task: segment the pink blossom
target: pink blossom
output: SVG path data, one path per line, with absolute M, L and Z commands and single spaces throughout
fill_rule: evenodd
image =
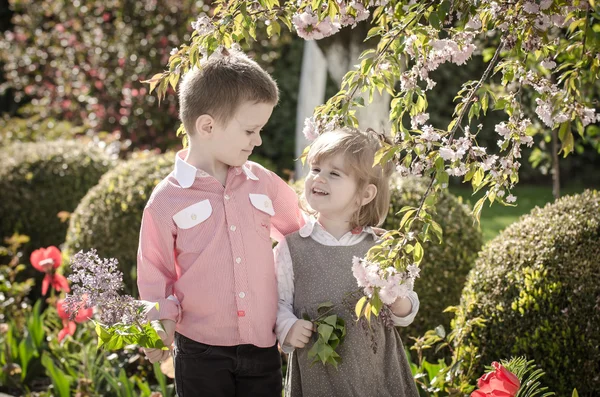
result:
M 540 63 L 542 67 L 546 68 L 547 69 L 552 69 L 556 67 L 556 63 L 552 60 L 550 58 L 546 58 Z
M 214 31 L 215 27 L 213 26 L 209 17 L 205 15 L 201 15 L 196 21 L 191 23 L 192 28 L 196 31 L 197 31 L 199 35 L 206 35 Z
M 540 8 L 541 10 L 545 10 L 549 8 L 552 4 L 553 0 L 541 0 L 540 4 Z
M 308 141 L 312 141 L 316 139 L 318 136 L 318 126 L 316 122 L 315 121 L 314 117 L 310 117 L 312 118 L 306 118 L 305 121 L 303 130 L 303 134 Z
M 523 10 L 528 13 L 533 14 L 535 14 L 539 12 L 539 6 L 535 3 L 530 1 L 530 2 L 525 3 L 523 6 Z
M 389 287 L 385 287 L 379 290 L 379 297 L 384 304 L 390 305 L 394 303 L 396 301 L 397 297 L 394 292 L 393 288 Z
M 352 269 L 354 277 L 357 279 L 357 283 L 359 287 L 365 287 L 368 285 L 367 280 L 366 273 L 365 269 L 361 263 L 359 258 L 355 256 L 356 257 L 353 257 L 352 265 Z
M 417 129 L 419 125 L 423 125 L 429 118 L 429 114 L 427 113 L 420 113 L 416 115 L 414 115 L 411 119 L 411 126 L 413 129 Z
M 292 22 L 298 34 L 298 36 L 306 40 L 318 40 L 332 35 L 338 32 L 341 24 L 332 22 L 328 15 L 319 23 L 318 16 L 308 7 L 304 12 L 295 14 L 292 18 Z
M 466 27 L 470 29 L 477 30 L 481 29 L 482 25 L 482 23 L 479 17 L 477 16 L 475 16 L 471 18 L 466 25 Z
M 435 142 L 440 140 L 441 136 L 440 134 L 436 133 L 432 125 L 426 125 L 422 127 L 422 131 L 421 138 L 426 141 Z
M 439 155 L 446 161 L 452 161 L 456 160 L 457 156 L 455 152 L 455 151 L 448 147 L 443 147 L 439 149 Z

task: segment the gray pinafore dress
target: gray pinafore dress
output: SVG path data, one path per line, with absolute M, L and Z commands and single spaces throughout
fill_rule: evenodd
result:
M 352 256 L 364 257 L 367 252 L 375 243 L 370 235 L 354 246 L 325 246 L 309 237 L 303 238 L 296 232 L 286 237 L 292 259 L 294 275 L 294 314 L 300 319 L 305 312 L 312 318 L 317 317 L 317 305 L 330 301 L 337 305 L 333 312 L 345 320 L 347 331 L 345 341 L 336 349 L 342 360 L 337 369 L 329 364 L 325 366 L 319 362 L 312 365 L 307 353 L 315 340 L 313 338 L 305 348 L 295 350 L 288 365 L 292 366 L 288 372 L 291 378 L 286 380 L 291 397 L 322 397 L 326 396 L 353 397 L 418 397 L 418 392 L 409 367 L 398 331 L 393 327 L 386 327 L 379 318 L 372 316 L 370 329 L 364 320 L 357 323 L 354 311 L 355 299 L 348 303 L 348 293 L 358 290 L 357 282 L 352 273 Z

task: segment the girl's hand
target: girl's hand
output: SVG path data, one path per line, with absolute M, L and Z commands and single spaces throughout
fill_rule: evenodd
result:
M 411 313 L 412 309 L 412 304 L 409 298 L 405 297 L 401 298 L 397 298 L 395 302 L 389 306 L 393 314 L 398 317 L 405 317 Z
M 298 348 L 302 348 L 308 343 L 313 332 L 314 326 L 310 321 L 302 320 L 297 320 L 294 324 L 290 329 L 285 339 L 284 344 Z

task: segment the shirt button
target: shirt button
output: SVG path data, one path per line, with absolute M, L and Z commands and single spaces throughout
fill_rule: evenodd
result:
M 241 263 L 242 259 L 241 261 L 241 257 L 238 257 L 235 259 L 236 263 L 239 263 L 237 264 Z
M 224 195 L 225 200 L 229 200 L 230 198 L 231 197 L 227 194 Z
M 238 296 L 243 299 L 246 295 L 244 292 L 240 292 Z
M 234 231 L 238 228 L 234 225 L 231 225 L 230 228 L 231 231 Z

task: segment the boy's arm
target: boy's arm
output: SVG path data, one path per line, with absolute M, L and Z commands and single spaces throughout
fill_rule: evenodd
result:
M 144 211 L 142 221 L 137 259 L 137 282 L 140 296 L 142 300 L 158 303 L 158 310 L 154 309 L 147 313 L 149 320 L 166 320 L 178 321 L 180 312 L 179 303 L 174 295 L 173 286 L 177 278 L 175 266 L 174 247 L 176 230 L 172 221 L 164 215 L 154 211 L 151 207 L 147 206 Z
M 275 197 L 273 201 L 273 205 L 275 214 L 271 219 L 272 228 L 271 229 L 271 237 L 277 241 L 282 241 L 284 236 L 298 230 L 304 223 L 298 203 L 298 198 L 294 190 L 284 181 L 278 176 L 271 172 L 271 176 L 274 184 Z
M 291 346 L 283 345 L 290 329 L 298 319 L 293 313 L 294 279 L 293 269 L 291 257 L 287 243 L 284 238 L 274 249 L 275 261 L 275 269 L 277 277 L 278 293 L 279 299 L 275 331 L 282 349 L 286 354 L 291 352 L 295 349 Z
M 406 316 L 400 317 L 396 315 L 392 312 L 390 316 L 395 326 L 400 326 L 405 327 L 410 325 L 414 320 L 419 309 L 420 302 L 417 293 L 413 291 L 409 291 L 407 298 L 412 306 L 411 310 Z

